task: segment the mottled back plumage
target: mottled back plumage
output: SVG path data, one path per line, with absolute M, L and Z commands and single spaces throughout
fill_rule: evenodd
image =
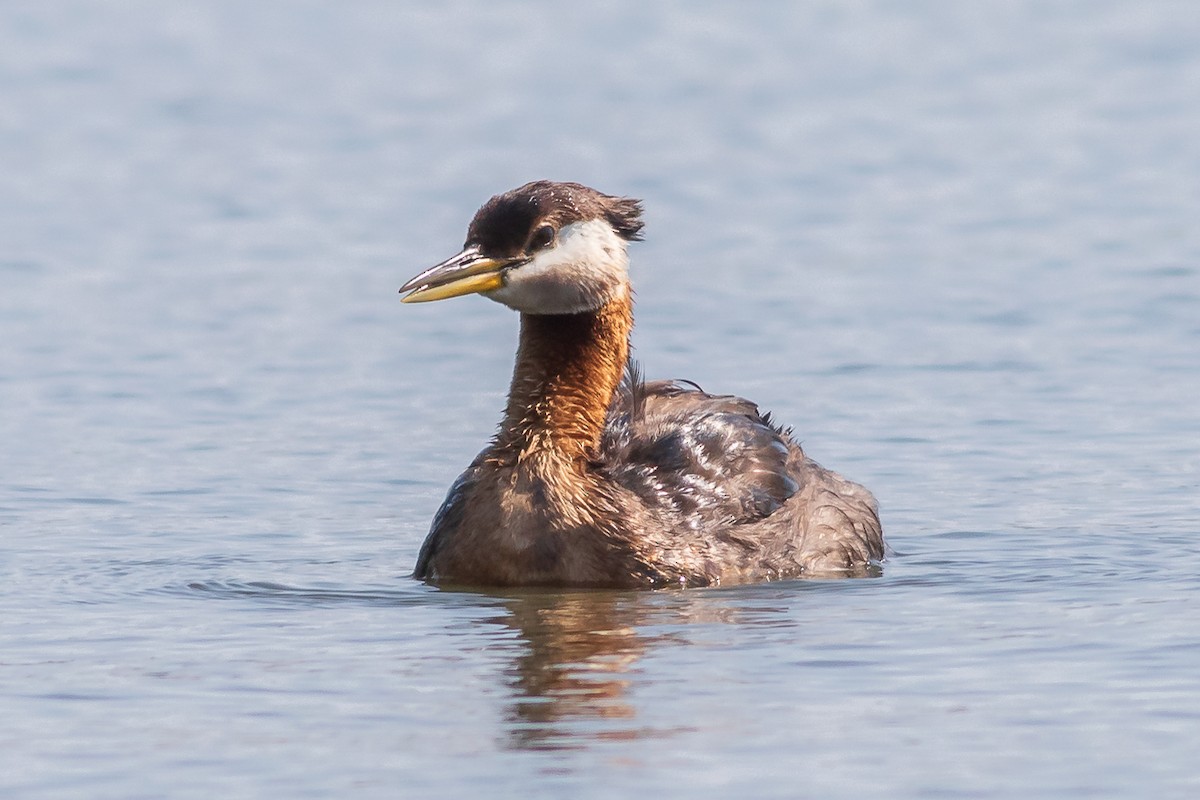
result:
M 776 511 L 799 487 L 787 472 L 791 444 L 787 436 L 762 416 L 754 403 L 737 397 L 710 395 L 683 381 L 643 381 L 634 362 L 614 399 L 596 462 L 598 469 L 650 505 L 673 515 L 692 531 L 759 520 Z

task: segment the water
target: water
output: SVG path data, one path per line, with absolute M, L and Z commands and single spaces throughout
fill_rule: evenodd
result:
M 1200 785 L 1194 754 L 1200 742 L 1200 268 L 1200 15 L 1187 3 L 1042 3 L 562 4 L 214 3 L 8 3 L 0 13 L 0 685 L 0 788 L 11 797 L 503 796 L 1192 797 Z M 646 199 L 649 238 L 633 250 L 639 326 L 634 339 L 646 371 L 752 397 L 794 427 L 815 458 L 864 482 L 880 497 L 892 552 L 881 578 L 660 593 L 450 593 L 406 577 L 442 493 L 494 429 L 511 363 L 515 316 L 478 298 L 401 308 L 398 284 L 457 249 L 470 214 L 489 195 L 537 177 L 572 179 Z

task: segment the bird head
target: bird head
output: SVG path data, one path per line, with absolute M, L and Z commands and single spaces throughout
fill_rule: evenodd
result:
M 526 314 L 571 314 L 598 309 L 628 288 L 628 242 L 640 239 L 642 205 L 635 199 L 606 195 L 577 183 L 536 181 L 492 198 L 479 209 L 470 225 L 462 252 L 418 274 L 401 287 L 404 303 L 424 302 L 477 293 Z

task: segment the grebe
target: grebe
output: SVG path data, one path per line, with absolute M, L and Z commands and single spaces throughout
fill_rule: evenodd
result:
M 884 555 L 876 500 L 865 488 L 817 465 L 752 402 L 736 397 L 710 395 L 682 381 L 644 382 L 629 361 L 632 303 L 626 244 L 642 237 L 641 203 L 634 199 L 606 195 L 580 184 L 536 181 L 490 199 L 473 217 L 462 252 L 412 278 L 401 289 L 404 302 L 425 302 L 478 292 L 521 313 L 519 345 L 504 418 L 495 437 L 451 487 L 418 556 L 414 577 L 443 584 L 508 586 L 607 587 L 705 586 L 804 576 L 867 575 Z

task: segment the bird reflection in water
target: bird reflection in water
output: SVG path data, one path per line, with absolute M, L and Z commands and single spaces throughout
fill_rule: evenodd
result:
M 634 727 L 574 724 L 589 721 L 634 720 L 638 715 L 625 695 L 637 661 L 654 639 L 637 630 L 646 610 L 625 593 L 571 592 L 516 595 L 507 603 L 510 612 L 498 622 L 518 630 L 526 647 L 510 668 L 516 693 L 510 714 L 511 732 L 510 746 L 520 749 L 560 749 L 581 745 L 576 739 L 586 726 L 590 738 L 636 738 L 643 733 Z
M 585 747 L 593 741 L 667 737 L 690 730 L 687 726 L 662 728 L 639 724 L 637 704 L 627 695 L 631 684 L 638 680 L 639 660 L 658 646 L 687 643 L 686 637 L 663 629 L 681 622 L 734 622 L 739 612 L 727 604 L 707 602 L 693 594 L 685 604 L 653 602 L 658 598 L 626 592 L 581 591 L 577 592 L 512 594 L 506 602 L 508 614 L 493 621 L 518 631 L 524 648 L 510 667 L 514 696 L 509 715 L 509 746 L 518 749 L 551 750 Z M 778 620 L 779 608 L 765 609 Z

